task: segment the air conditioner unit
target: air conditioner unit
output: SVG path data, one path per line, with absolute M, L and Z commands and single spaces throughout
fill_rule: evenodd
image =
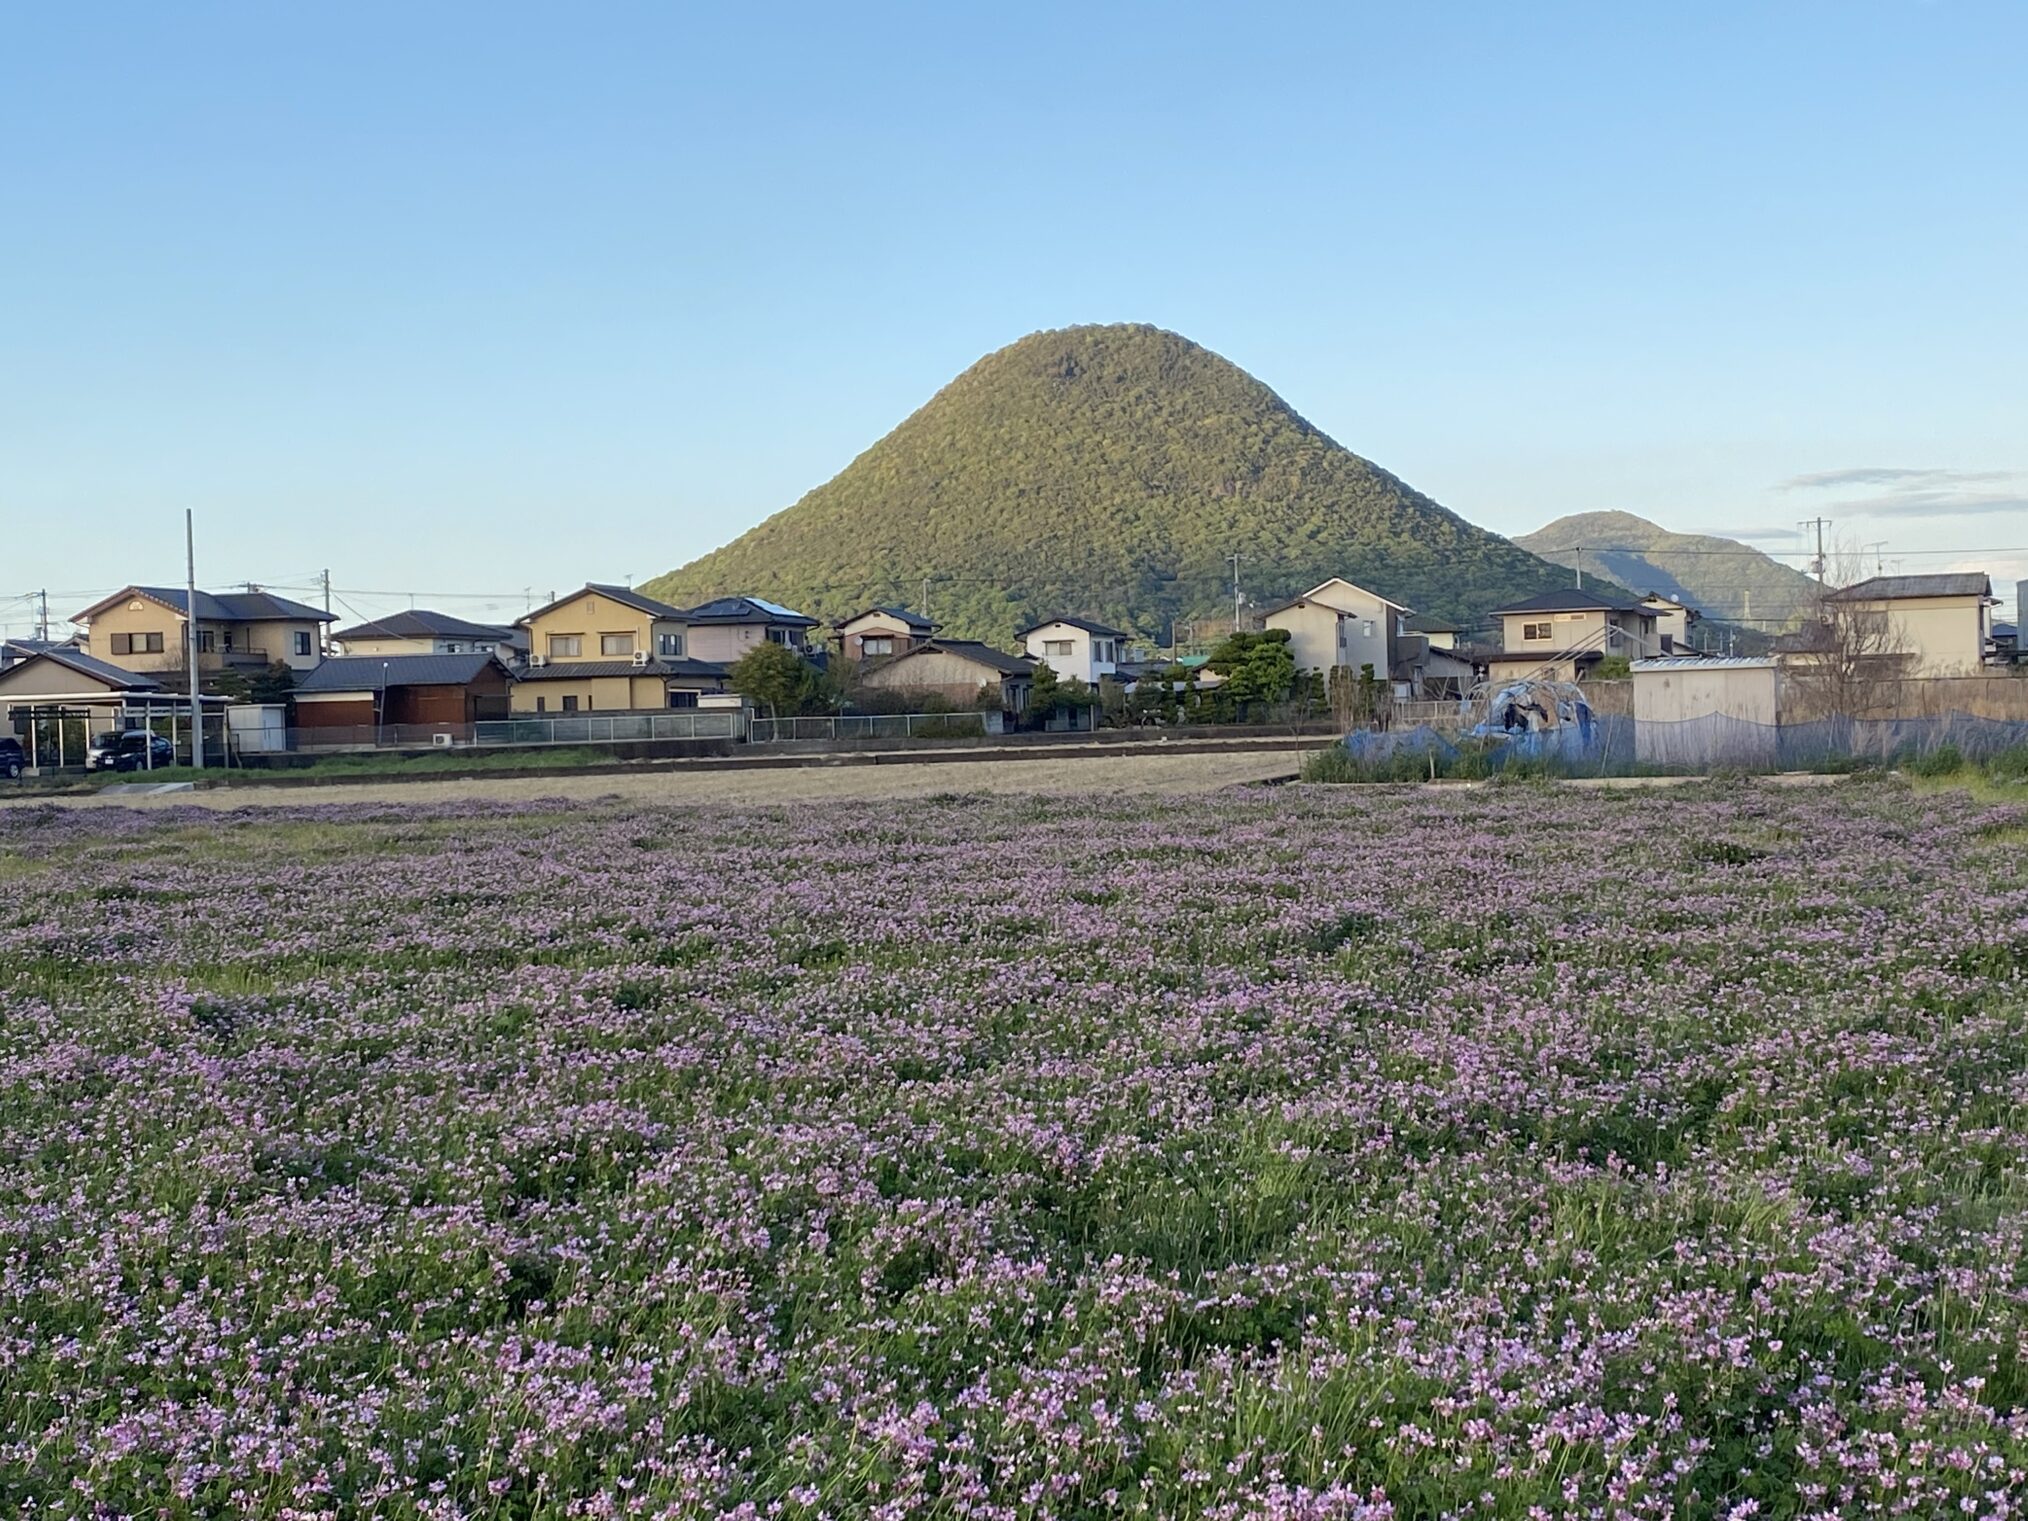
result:
M 448 748 L 454 745 L 454 736 L 446 732 L 438 732 L 432 734 L 432 746 Z
M 528 658 L 529 665 L 533 668 L 540 668 L 546 665 L 546 657 L 539 654 L 531 654 Z
M 633 652 L 632 659 L 632 664 L 637 667 L 646 666 L 650 660 L 650 654 L 644 650 Z

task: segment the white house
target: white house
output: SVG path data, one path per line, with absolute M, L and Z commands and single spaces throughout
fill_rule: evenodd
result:
M 1050 666 L 1061 679 L 1075 678 L 1095 687 L 1102 677 L 1116 676 L 1130 635 L 1095 621 L 1073 617 L 1061 617 L 1027 628 L 1018 635 L 1028 656 Z
M 1265 614 L 1265 627 L 1290 631 L 1290 647 L 1297 669 L 1315 671 L 1328 677 L 1332 667 L 1343 666 L 1355 674 L 1369 664 L 1379 680 L 1388 680 L 1394 668 L 1399 641 L 1404 633 L 1403 620 L 1412 609 L 1335 577 Z

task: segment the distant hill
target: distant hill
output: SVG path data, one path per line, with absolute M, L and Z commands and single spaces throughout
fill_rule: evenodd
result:
M 1675 533 L 1631 513 L 1606 511 L 1569 515 L 1516 540 L 1518 544 L 1563 566 L 1576 566 L 1580 546 L 1586 576 L 1602 575 L 1642 593 L 1659 592 L 1695 606 L 1709 618 L 1771 632 L 1793 620 L 1815 593 L 1815 584 L 1808 576 L 1739 541 L 1715 536 Z
M 1466 622 L 1500 602 L 1568 584 L 1569 573 L 1466 521 L 1316 430 L 1267 387 L 1230 362 L 1175 334 L 1139 324 L 1041 331 L 979 360 L 833 479 L 727 545 L 644 585 L 647 594 L 684 604 L 732 592 L 762 595 L 830 620 L 875 603 L 919 604 L 930 576 L 929 610 L 952 636 L 1007 640 L 1022 626 L 1062 612 L 1093 617 L 1163 639 L 1173 618 L 1230 616 L 1230 553 L 1242 552 L 1241 583 L 1258 609 L 1338 574 L 1426 612 Z

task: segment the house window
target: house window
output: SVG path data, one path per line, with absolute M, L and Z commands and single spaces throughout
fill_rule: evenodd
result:
M 214 652 L 215 640 L 214 630 L 206 629 L 200 629 L 198 633 L 198 646 L 200 654 L 209 654 Z
M 793 630 L 775 627 L 768 627 L 765 632 L 766 637 L 769 641 L 786 646 L 791 646 L 794 642 L 794 635 Z
M 579 707 L 579 700 L 577 696 L 567 695 L 561 698 L 562 710 L 566 712 L 576 712 Z
M 117 655 L 129 655 L 164 652 L 164 635 L 157 633 L 115 634 L 111 636 L 111 653 Z
M 668 706 L 672 709 L 695 709 L 699 707 L 699 693 L 693 690 L 671 689 L 668 693 Z
M 549 635 L 547 642 L 547 651 L 549 659 L 576 658 L 581 655 L 582 645 L 581 635 Z
M 1523 623 L 1522 628 L 1522 638 L 1524 642 L 1547 641 L 1553 637 L 1553 624 L 1546 622 L 1540 623 Z
M 1044 655 L 1061 656 L 1070 656 L 1073 651 L 1073 641 L 1066 639 L 1060 640 L 1044 640 Z
M 546 697 L 538 696 L 535 700 L 535 711 L 538 713 L 543 713 L 547 711 L 547 701 Z
M 685 635 L 680 632 L 664 632 L 658 635 L 657 646 L 658 654 L 665 658 L 683 658 L 685 651 Z
M 635 642 L 633 633 L 622 633 L 618 634 L 602 634 L 600 640 L 600 651 L 602 655 L 612 657 L 630 657 L 634 652 Z
M 453 654 L 461 653 L 461 647 L 458 643 L 454 642 L 447 642 L 444 648 L 444 653 Z M 477 646 L 474 651 L 477 652 Z
M 311 635 L 306 631 L 295 631 L 294 636 L 294 649 L 297 657 L 307 657 L 315 653 Z
M 1114 642 L 1110 640 L 1099 640 L 1094 642 L 1094 659 L 1101 663 L 1115 663 L 1117 658 Z
M 1361 636 L 1365 639 L 1373 639 L 1375 632 L 1375 622 L 1371 619 L 1363 619 L 1362 623 Z
M 891 655 L 894 651 L 894 641 L 892 637 L 886 636 L 879 637 L 867 636 L 860 639 L 860 651 L 863 656 L 882 656 Z

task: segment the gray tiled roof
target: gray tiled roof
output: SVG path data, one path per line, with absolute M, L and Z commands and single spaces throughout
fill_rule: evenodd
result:
M 1869 601 L 1941 597 L 1990 596 L 1990 582 L 1987 574 L 1975 572 L 1878 576 L 1826 594 L 1826 601 Z
M 281 620 L 323 622 L 331 621 L 331 615 L 323 610 L 264 592 L 214 594 L 200 590 L 196 594 L 197 616 L 201 622 L 248 622 Z M 127 589 L 184 612 L 188 596 L 184 588 L 137 586 Z
M 1131 636 L 1125 631 L 1116 629 L 1093 620 L 1070 616 L 1062 616 L 1043 620 L 1018 632 L 1016 637 L 1025 639 L 1028 635 L 1055 624 L 1067 625 L 1099 637 L 1126 638 Z
M 937 638 L 929 640 L 883 664 L 888 667 L 910 660 L 921 654 L 941 651 L 998 671 L 1005 675 L 1033 675 L 1036 663 L 1026 657 L 1013 655 L 980 642 Z
M 907 609 L 883 606 L 875 606 L 838 621 L 833 627 L 843 628 L 860 619 L 875 614 L 882 614 L 900 621 L 912 631 L 930 632 L 938 626 L 931 619 Z
M 76 673 L 96 679 L 114 687 L 135 691 L 162 691 L 162 683 L 147 675 L 125 669 L 70 647 L 44 649 L 9 666 L 6 671 L 9 676 L 37 661 L 50 661 Z
M 688 614 L 682 609 L 647 596 L 628 587 L 599 583 L 587 583 L 584 587 L 566 594 L 516 620 L 517 626 L 525 627 L 544 614 L 591 592 L 661 620 L 688 621 Z
M 1655 616 L 1654 610 L 1642 606 L 1638 603 L 1625 603 L 1608 600 L 1587 592 L 1573 589 L 1546 592 L 1493 609 L 1493 616 L 1514 613 L 1552 611 L 1598 611 L 1631 612 L 1650 617 Z
M 333 632 L 333 640 L 438 638 L 507 641 L 515 632 L 509 627 L 472 623 L 450 615 L 424 609 L 409 609 Z
M 463 686 L 474 680 L 489 666 L 500 665 L 495 656 L 488 652 L 451 654 L 423 654 L 329 658 L 296 679 L 294 691 L 307 694 L 377 690 L 385 686 Z

